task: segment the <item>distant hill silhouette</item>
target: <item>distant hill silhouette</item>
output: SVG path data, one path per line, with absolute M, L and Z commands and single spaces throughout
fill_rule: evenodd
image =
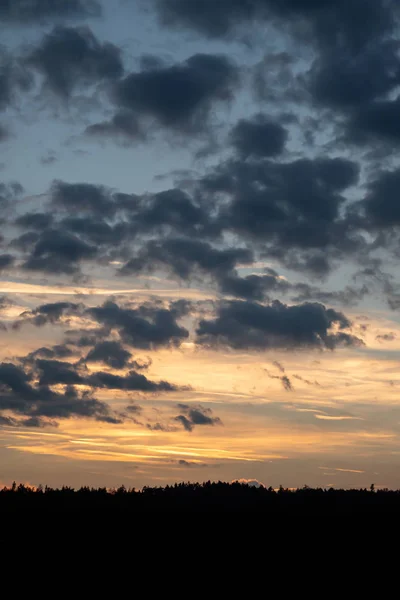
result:
M 276 491 L 271 487 L 255 487 L 241 483 L 208 482 L 202 483 L 178 483 L 174 485 L 162 487 L 145 487 L 141 490 L 128 489 L 123 486 L 116 489 L 82 487 L 76 490 L 65 486 L 56 490 L 48 486 L 35 488 L 27 485 L 13 483 L 12 487 L 5 487 L 0 490 L 0 511 L 40 509 L 59 511 L 87 509 L 118 509 L 139 511 L 170 511 L 176 510 L 199 511 L 232 510 L 260 511 L 267 513 L 323 513 L 327 515 L 334 513 L 368 511 L 400 511 L 400 490 L 375 490 L 373 485 L 368 489 L 328 489 L 304 487 L 294 490 L 281 487 Z

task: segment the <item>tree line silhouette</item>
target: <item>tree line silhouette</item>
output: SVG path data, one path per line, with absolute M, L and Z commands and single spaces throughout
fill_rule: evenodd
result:
M 400 510 L 400 490 L 380 489 L 376 491 L 373 484 L 370 488 L 358 489 L 313 488 L 306 486 L 297 489 L 256 487 L 240 482 L 229 483 L 208 481 L 204 483 L 178 483 L 161 487 L 145 487 L 140 490 L 123 486 L 110 489 L 103 487 L 96 488 L 85 486 L 77 489 L 67 486 L 56 488 L 45 486 L 35 487 L 14 482 L 11 486 L 0 489 L 0 510 L 44 509 L 49 510 L 90 509 L 175 510 L 209 511 L 214 510 L 251 510 L 275 512 L 279 511 L 316 513 L 349 512 L 364 510 Z

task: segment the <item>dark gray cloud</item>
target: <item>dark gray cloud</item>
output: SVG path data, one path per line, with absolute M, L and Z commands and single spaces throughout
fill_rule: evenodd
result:
M 100 327 L 101 328 L 91 328 L 88 330 L 83 328 L 71 329 L 65 331 L 66 341 L 67 344 L 78 348 L 87 348 L 95 345 L 105 338 L 108 338 L 109 334 L 109 328 L 105 327 L 104 328 Z
M 166 381 L 155 382 L 150 380 L 142 374 L 132 370 L 125 376 L 116 375 L 108 372 L 97 372 L 91 375 L 87 378 L 87 382 L 95 388 L 101 388 L 130 391 L 151 392 L 170 392 L 179 390 L 178 386 L 176 386 Z
M 147 423 L 146 426 L 150 431 L 167 432 L 173 432 L 178 431 L 176 427 L 161 423 L 157 422 L 155 423 Z
M 4 295 L 0 296 L 0 311 L 13 305 L 14 304 L 13 300 L 8 297 Z
M 305 102 L 308 96 L 320 107 L 332 109 L 348 119 L 347 138 L 353 142 L 365 143 L 378 138 L 388 142 L 399 141 L 398 102 L 384 97 L 394 91 L 400 82 L 400 72 L 398 56 L 398 26 L 400 18 L 400 6 L 396 0 L 230 0 L 191 2 L 184 0 L 154 0 L 161 22 L 169 27 L 188 28 L 208 37 L 231 37 L 237 40 L 239 31 L 249 35 L 251 28 L 260 23 L 271 24 L 292 35 L 298 46 L 312 48 L 315 58 L 305 80 L 298 78 L 285 57 L 285 64 L 281 64 L 274 80 L 270 78 L 271 62 L 267 57 L 265 64 L 258 66 L 256 76 L 258 96 L 277 102 L 280 87 L 288 101 Z M 264 83 L 273 80 L 273 89 Z M 284 53 L 276 55 L 284 59 Z
M 362 205 L 368 221 L 368 225 L 376 229 L 383 228 L 388 228 L 400 225 L 400 207 L 398 199 L 400 180 L 400 169 L 392 171 L 382 171 L 375 180 L 371 182 L 367 195 Z
M 191 28 L 210 37 L 224 37 L 243 24 L 249 24 L 257 20 L 269 20 L 279 18 L 294 25 L 295 30 L 302 18 L 310 27 L 310 32 L 321 45 L 330 45 L 341 40 L 350 46 L 361 47 L 367 40 L 379 37 L 393 28 L 398 7 L 395 0 L 380 1 L 373 0 L 221 0 L 217 3 L 212 0 L 202 0 L 202 2 L 188 2 L 184 0 L 154 0 L 159 12 L 160 19 L 165 25 Z
M 116 424 L 128 420 L 136 422 L 132 414 L 140 412 L 140 407 L 129 405 L 125 412 L 119 412 L 112 409 L 107 403 L 99 401 L 93 396 L 95 389 L 123 390 L 127 392 L 156 393 L 178 391 L 180 388 L 166 381 L 153 382 L 137 371 L 148 367 L 150 362 L 131 360 L 131 354 L 125 351 L 119 343 L 109 341 L 97 344 L 89 353 L 87 357 L 70 362 L 73 357 L 72 349 L 65 344 L 39 348 L 27 355 L 18 359 L 18 363 L 0 363 L 0 425 L 37 427 L 57 425 L 55 420 L 73 417 L 90 418 L 112 424 Z M 53 305 L 44 305 L 36 311 L 36 316 L 45 315 L 53 322 L 65 314 L 70 307 L 65 302 Z M 86 363 L 91 361 L 91 355 L 96 361 L 101 360 L 111 368 L 127 367 L 131 369 L 123 376 L 110 372 L 88 370 Z M 63 391 L 54 391 L 54 386 L 63 386 Z M 29 423 L 17 418 L 22 415 L 26 419 L 31 419 Z M 12 418 L 8 415 L 5 411 L 12 413 Z M 79 392 L 75 386 L 80 386 Z
M 213 219 L 206 207 L 197 201 L 187 193 L 178 188 L 173 188 L 151 195 L 145 195 L 133 198 L 128 202 L 119 202 L 120 210 L 124 209 L 130 219 L 131 231 L 137 235 L 151 233 L 161 233 L 168 234 L 172 232 L 199 237 L 218 235 L 218 225 Z
M 87 17 L 100 16 L 101 12 L 101 4 L 96 0 L 0 0 L 0 21 L 13 24 L 29 24 L 40 23 L 52 20 L 71 19 Z
M 125 350 L 121 343 L 134 347 L 144 349 L 173 346 L 179 346 L 181 342 L 188 338 L 189 334 L 185 328 L 180 326 L 177 321 L 191 312 L 191 304 L 185 300 L 173 302 L 166 308 L 159 303 L 146 303 L 132 307 L 128 305 L 119 305 L 109 299 L 101 306 L 88 308 L 82 303 L 60 302 L 41 305 L 30 311 L 25 311 L 14 324 L 13 328 L 18 328 L 27 323 L 40 327 L 49 323 L 54 324 L 61 321 L 68 323 L 70 317 L 77 316 L 101 324 L 101 329 L 73 329 L 65 332 L 67 336 L 66 343 L 77 347 L 83 347 L 94 346 L 87 355 L 90 361 L 102 358 L 103 362 L 110 365 L 113 360 L 113 351 L 116 364 L 122 364 L 123 359 L 129 360 L 123 366 L 131 366 L 139 370 L 147 368 L 151 363 L 147 360 L 135 360 L 131 361 L 129 352 Z M 113 331 L 119 334 L 121 342 L 111 341 L 107 340 Z
M 120 342 L 112 341 L 104 341 L 96 344 L 87 355 L 85 359 L 86 362 L 102 362 L 110 367 L 114 369 L 122 369 L 128 366 L 132 358 L 132 354 L 123 347 Z
M 123 68 L 120 49 L 113 44 L 99 42 L 95 36 L 87 26 L 74 28 L 61 26 L 56 26 L 51 33 L 45 35 L 41 43 L 37 48 L 33 49 L 27 58 L 27 63 L 43 75 L 45 84 L 52 91 L 63 98 L 68 98 L 78 85 L 90 85 L 106 80 L 118 79 L 123 73 Z
M 126 222 L 122 222 L 111 224 L 99 216 L 75 216 L 67 217 L 61 220 L 58 225 L 60 229 L 70 232 L 73 235 L 77 235 L 80 239 L 84 239 L 86 243 L 96 246 L 99 252 L 101 250 L 110 257 L 119 258 L 122 251 L 124 242 L 129 240 L 129 234 L 133 234 L 130 225 Z M 75 210 L 78 214 L 79 209 Z
M 50 348 L 46 347 L 42 347 L 28 354 L 27 356 L 19 360 L 24 363 L 31 363 L 38 358 L 50 359 L 63 358 L 70 358 L 73 354 L 72 350 L 65 344 L 61 344 L 59 345 L 55 345 Z
M 281 373 L 285 374 L 285 369 L 283 365 L 277 361 L 275 361 L 272 363 Z
M 276 163 L 269 161 L 253 163 L 235 162 L 224 165 L 220 174 L 226 177 L 225 191 L 234 198 L 227 216 L 231 221 L 231 225 L 241 231 L 248 232 L 255 236 L 272 232 L 284 222 L 289 229 L 287 237 L 294 237 L 293 226 L 298 223 L 300 245 L 301 220 L 306 221 L 307 226 L 311 228 L 315 220 L 322 226 L 337 219 L 340 206 L 345 199 L 340 193 L 358 182 L 359 168 L 356 163 L 343 159 L 320 158 L 315 160 L 302 159 L 289 163 Z M 207 181 L 208 187 L 212 186 L 212 181 Z M 312 238 L 307 244 L 313 244 Z M 306 240 L 301 244 L 306 245 Z
M 68 317 L 78 314 L 83 311 L 83 305 L 81 304 L 69 302 L 58 302 L 54 303 L 49 303 L 37 306 L 36 308 L 30 311 L 26 311 L 21 314 L 18 321 L 13 324 L 16 329 L 25 323 L 29 323 L 35 326 L 40 327 L 49 324 L 53 324 L 59 321 L 61 318 L 66 317 L 68 323 Z
M 293 387 L 291 382 L 288 376 L 285 375 L 280 378 L 283 386 L 286 391 L 293 391 Z
M 11 427 L 22 428 L 26 427 L 28 428 L 32 427 L 33 428 L 58 427 L 58 423 L 55 421 L 38 417 L 32 417 L 25 419 L 17 419 L 12 417 L 8 417 L 0 415 L 0 427 L 4 426 Z
M 274 379 L 280 380 L 283 387 L 286 391 L 290 392 L 294 390 L 292 383 L 290 379 L 286 374 L 280 375 L 274 375 L 269 372 L 268 369 L 264 369 L 267 374 L 269 378 Z M 279 365 L 279 367 L 278 367 L 281 372 L 285 373 L 285 371 L 283 367 L 278 363 L 274 362 L 276 363 L 272 363 L 276 366 Z
M 142 411 L 143 410 L 141 406 L 138 405 L 133 403 L 133 404 L 128 405 L 125 409 L 127 411 L 131 413 L 138 414 L 140 414 Z
M 189 336 L 188 330 L 178 325 L 177 321 L 182 315 L 180 306 L 176 304 L 169 309 L 165 309 L 150 305 L 143 305 L 136 308 L 121 307 L 111 301 L 107 301 L 103 306 L 87 309 L 86 314 L 99 323 L 108 328 L 118 332 L 123 342 L 136 348 L 147 349 L 165 346 L 177 346 Z
M 237 69 L 227 57 L 215 55 L 196 54 L 182 63 L 169 66 L 159 65 L 149 66 L 138 72 L 130 74 L 116 84 L 113 93 L 115 103 L 123 110 L 131 110 L 136 115 L 156 119 L 161 126 L 169 128 L 192 132 L 204 129 L 211 107 L 215 102 L 229 100 L 237 81 Z
M 247 301 L 223 302 L 219 305 L 216 318 L 208 320 L 201 320 L 197 330 L 199 344 L 215 346 L 226 345 L 236 349 L 301 348 L 333 349 L 340 345 L 355 346 L 362 344 L 361 340 L 350 333 L 343 331 L 351 327 L 350 321 L 341 313 L 317 303 L 311 303 L 289 306 L 277 301 L 267 306 Z M 331 329 L 336 326 L 337 333 Z
M 7 127 L 6 127 L 1 124 L 0 125 L 0 143 L 4 142 L 8 140 L 10 136 L 10 133 Z
M 33 231 L 29 231 L 13 239 L 10 243 L 11 247 L 21 250 L 24 252 L 29 252 L 32 248 L 39 238 L 39 233 Z
M 390 41 L 383 41 L 378 43 L 373 43 L 364 50 L 354 56 L 349 55 L 349 51 L 347 47 L 334 53 L 326 53 L 313 65 L 311 85 L 313 97 L 324 106 L 347 111 L 364 107 L 374 100 L 383 96 L 399 83 L 400 72 L 397 43 Z
M 202 407 L 201 405 L 193 406 L 182 404 L 178 404 L 181 414 L 174 418 L 175 420 L 181 423 L 185 430 L 191 432 L 197 426 L 207 426 L 222 425 L 222 420 L 218 417 L 212 417 L 213 413 L 211 409 Z
M 265 274 L 254 274 L 243 277 L 239 276 L 234 272 L 221 276 L 219 280 L 220 291 L 225 294 L 249 300 L 262 300 L 268 298 L 272 292 L 274 295 L 287 293 L 292 287 L 285 279 L 280 278 L 277 272 L 269 268 L 265 268 Z
M 292 377 L 307 384 L 307 385 L 320 387 L 320 385 L 317 380 L 311 381 L 303 377 L 296 374 L 295 373 Z
M 152 271 L 160 265 L 168 267 L 177 275 L 183 279 L 187 279 L 194 274 L 196 269 L 218 276 L 232 271 L 238 262 L 245 263 L 250 263 L 254 260 L 251 251 L 243 248 L 236 248 L 216 249 L 206 242 L 190 239 L 176 238 L 159 241 L 152 240 L 138 252 L 138 256 L 130 260 L 122 269 L 121 273 L 127 275 L 144 271 Z
M 391 342 L 396 340 L 397 339 L 397 335 L 394 333 L 390 333 L 386 334 L 380 334 L 376 336 L 376 340 L 384 342 Z
M 213 238 L 219 235 L 219 225 L 202 203 L 179 188 L 175 188 L 154 194 L 132 195 L 116 193 L 104 186 L 82 183 L 68 183 L 61 181 L 54 181 L 50 189 L 50 197 L 44 212 L 28 213 L 18 216 L 14 223 L 20 228 L 28 230 L 12 240 L 11 245 L 27 254 L 25 268 L 54 272 L 59 261 L 61 271 L 67 274 L 74 274 L 78 272 L 81 261 L 101 258 L 108 261 L 125 259 L 133 253 L 133 248 L 152 235 L 164 235 L 168 237 L 177 234 Z M 10 203 L 12 199 L 9 188 L 4 186 L 5 201 Z
M 109 190 L 102 186 L 85 183 L 80 183 L 72 184 L 59 181 L 55 181 L 51 188 L 51 202 L 53 206 L 70 213 L 78 214 L 102 215 L 108 217 L 115 215 L 116 208 Z
M 64 385 L 68 386 L 81 385 L 88 386 L 93 389 L 108 389 L 147 392 L 164 392 L 177 391 L 178 387 L 166 381 L 155 382 L 151 381 L 145 376 L 133 370 L 129 371 L 127 375 L 122 376 L 107 372 L 100 371 L 89 374 L 83 366 L 78 363 L 75 364 L 57 360 L 50 360 L 38 358 L 33 362 L 32 368 L 38 379 L 38 383 L 41 387 L 45 386 Z
M 92 259 L 96 257 L 97 249 L 83 241 L 77 237 L 67 232 L 54 229 L 49 229 L 41 233 L 36 242 L 30 255 L 22 266 L 25 270 L 39 271 L 56 274 L 59 273 L 70 275 L 79 273 L 80 261 Z
M 0 271 L 2 271 L 12 266 L 15 260 L 13 256 L 9 254 L 0 254 Z
M 280 124 L 273 121 L 261 113 L 250 119 L 241 119 L 232 130 L 231 135 L 231 142 L 239 154 L 244 157 L 271 157 L 279 155 L 283 152 L 288 135 L 284 127 Z
M 80 393 L 72 386 L 67 386 L 62 394 L 52 391 L 47 385 L 35 386 L 32 382 L 32 374 L 26 372 L 20 367 L 10 363 L 0 363 L 0 411 L 11 411 L 15 414 L 19 414 L 34 419 L 45 417 L 54 418 L 85 417 L 107 422 L 121 422 L 114 415 L 108 405 L 93 398 L 86 392 Z
M 78 373 L 76 367 L 71 363 L 55 360 L 50 360 L 38 358 L 35 361 L 34 365 L 39 375 L 39 386 L 50 386 L 59 384 L 68 385 L 81 385 L 85 383 L 85 378 Z
M 137 143 L 142 142 L 146 139 L 146 135 L 135 114 L 131 111 L 121 110 L 116 113 L 110 120 L 104 121 L 90 125 L 85 129 L 85 134 L 92 137 L 116 139 L 120 138 L 125 143 Z
M 269 21 L 276 17 L 293 26 L 294 32 L 298 28 L 304 33 L 304 24 L 309 25 L 307 41 L 314 41 L 321 46 L 337 45 L 340 41 L 350 47 L 361 48 L 371 39 L 379 38 L 393 30 L 398 12 L 397 0 L 390 0 L 379 2 L 375 0 L 221 0 L 217 2 L 210 0 L 202 0 L 202 2 L 188 2 L 184 0 L 154 0 L 159 12 L 160 19 L 165 25 L 190 28 L 210 37 L 225 37 L 240 26 L 251 24 L 255 21 Z
M 380 142 L 389 146 L 397 145 L 400 140 L 400 128 L 399 124 L 400 108 L 400 98 L 398 97 L 393 100 L 376 100 L 361 107 L 358 111 L 353 113 L 348 123 L 347 136 L 348 141 L 361 145 L 365 145 Z
M 50 213 L 37 212 L 39 213 L 26 213 L 17 218 L 15 222 L 18 227 L 26 229 L 38 230 L 40 231 L 48 228 L 52 225 L 53 217 Z
M 347 199 L 343 192 L 359 181 L 359 165 L 343 158 L 318 158 L 314 160 L 302 159 L 279 164 L 270 160 L 252 161 L 230 161 L 221 164 L 199 182 L 201 193 L 218 203 L 221 196 L 226 199 L 217 218 L 221 230 L 235 233 L 264 249 L 265 255 L 280 260 L 290 268 L 308 270 L 321 275 L 329 271 L 331 257 L 357 251 L 365 243 L 349 219 L 343 216 L 341 209 Z
M 59 419 L 74 417 L 90 418 L 111 424 L 121 424 L 122 420 L 119 415 L 113 412 L 107 404 L 92 397 L 89 392 L 80 393 L 72 386 L 67 386 L 62 394 L 57 394 L 51 393 L 51 398 L 46 402 L 40 402 L 32 411 L 34 416 L 42 416 Z M 43 389 L 47 390 L 46 387 L 41 386 L 39 392 L 42 393 Z
M 324 290 L 306 283 L 299 283 L 291 286 L 291 298 L 293 302 L 300 303 L 311 300 L 315 300 L 319 302 L 331 304 L 338 304 L 346 306 L 350 306 L 358 304 L 364 297 L 370 293 L 370 290 L 366 284 L 359 288 L 347 285 L 345 289 L 337 291 L 330 291 Z
M 16 101 L 20 92 L 26 92 L 32 87 L 33 83 L 32 77 L 28 70 L 14 57 L 4 48 L 0 46 L 0 111 L 4 110 L 8 107 L 13 105 Z
M 3 208 L 9 204 L 17 200 L 23 193 L 24 189 L 20 183 L 16 182 L 12 182 L 7 184 L 5 183 L 0 183 L 0 204 Z

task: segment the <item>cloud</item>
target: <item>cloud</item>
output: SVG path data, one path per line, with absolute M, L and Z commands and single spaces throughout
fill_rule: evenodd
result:
M 146 135 L 137 118 L 133 112 L 121 110 L 114 114 L 114 115 L 111 119 L 90 125 L 86 128 L 85 133 L 88 136 L 93 137 L 114 139 L 115 138 L 120 138 L 127 143 L 139 143 L 145 141 Z
M 50 33 L 46 34 L 38 47 L 31 51 L 26 60 L 27 64 L 34 68 L 43 75 L 45 84 L 55 94 L 65 99 L 69 98 L 74 90 L 79 85 L 91 85 L 107 80 L 114 80 L 123 75 L 123 68 L 120 49 L 111 43 L 100 43 L 92 32 L 87 26 L 74 28 L 62 26 L 56 26 Z
M 102 362 L 110 367 L 114 369 L 122 369 L 129 365 L 132 357 L 131 353 L 124 348 L 119 342 L 113 341 L 104 341 L 96 344 L 90 351 L 86 357 L 84 362 Z
M 226 345 L 236 349 L 303 348 L 333 349 L 340 345 L 355 346 L 362 344 L 361 340 L 352 334 L 342 331 L 351 327 L 350 321 L 341 313 L 317 303 L 307 303 L 299 305 L 288 306 L 278 301 L 266 306 L 258 303 L 239 301 L 221 302 L 217 310 L 217 318 L 210 320 L 201 320 L 197 329 L 198 340 L 200 344 L 213 346 Z M 337 332 L 332 331 L 334 326 L 338 328 Z
M 285 374 L 285 369 L 283 365 L 277 361 L 275 361 L 272 363 L 281 373 Z
M 342 158 L 318 158 L 314 160 L 305 158 L 289 162 L 280 163 L 269 160 L 247 161 L 235 160 L 222 163 L 199 182 L 201 192 L 218 201 L 222 194 L 227 199 L 217 218 L 221 230 L 234 233 L 263 248 L 266 256 L 280 260 L 290 268 L 311 271 L 320 275 L 326 274 L 330 268 L 330 257 L 359 250 L 363 243 L 350 220 L 344 219 L 340 211 L 346 199 L 342 192 L 359 182 L 359 164 Z
M 278 293 L 285 294 L 293 287 L 285 280 L 279 277 L 277 273 L 271 269 L 265 269 L 267 274 L 263 275 L 252 274 L 244 277 L 240 277 L 234 272 L 226 274 L 222 274 L 219 280 L 220 289 L 222 293 L 244 299 L 260 301 L 268 298 L 270 293 Z
M 163 424 L 158 422 L 157 422 L 153 424 L 147 423 L 146 427 L 151 431 L 157 431 L 170 433 L 168 432 L 174 432 L 178 429 L 177 428 L 172 426 Z
M 155 382 L 151 381 L 146 377 L 144 375 L 132 370 L 127 375 L 123 376 L 116 375 L 106 372 L 98 372 L 94 373 L 87 378 L 87 382 L 95 388 L 102 388 L 120 390 L 148 392 L 164 392 L 179 391 L 178 387 L 166 381 Z
M 373 0 L 250 0 L 221 0 L 217 2 L 210 0 L 202 0 L 202 2 L 188 2 L 184 0 L 154 0 L 161 22 L 168 26 L 193 29 L 209 37 L 226 37 L 242 26 L 253 26 L 255 21 L 271 22 L 275 19 L 279 19 L 281 24 L 290 25 L 295 36 L 298 31 L 304 35 L 304 25 L 308 26 L 307 41 L 316 43 L 318 47 L 331 47 L 340 44 L 353 48 L 363 47 L 369 40 L 379 39 L 393 30 L 398 12 L 397 0 L 388 0 L 384 2 Z
M 217 234 L 218 230 L 212 219 L 208 213 L 207 208 L 197 201 L 187 193 L 177 187 L 154 194 L 147 194 L 140 196 L 119 199 L 120 210 L 124 209 L 126 215 L 130 222 L 132 234 L 141 235 L 149 233 L 166 234 L 175 233 L 197 237 L 202 236 L 212 236 Z
M 32 88 L 33 82 L 31 75 L 28 71 L 15 57 L 8 53 L 8 51 L 2 47 L 0 47 L 0 111 L 14 105 L 20 93 L 29 91 Z M 3 128 L 3 135 L 5 134 L 5 130 Z
M 177 404 L 182 414 L 175 417 L 175 421 L 180 422 L 184 429 L 189 432 L 192 432 L 195 426 L 207 426 L 222 425 L 222 420 L 218 417 L 213 417 L 211 409 L 200 406 L 191 406 L 184 404 Z
M 283 152 L 288 135 L 284 127 L 278 123 L 272 121 L 262 114 L 258 114 L 251 119 L 241 119 L 232 130 L 231 135 L 231 142 L 239 154 L 245 158 L 250 157 L 271 157 L 279 155 Z
M 2 143 L 8 140 L 10 136 L 10 132 L 9 131 L 6 127 L 1 124 L 0 125 L 0 143 Z
M 95 185 L 86 183 L 76 183 L 72 184 L 61 181 L 54 181 L 51 190 L 51 203 L 54 207 L 64 211 L 70 215 L 72 210 L 75 215 L 78 213 L 81 214 L 98 215 L 111 217 L 117 212 L 110 193 L 104 186 Z
M 399 125 L 400 105 L 400 96 L 393 100 L 376 100 L 361 107 L 359 111 L 353 114 L 349 120 L 347 131 L 347 140 L 359 145 L 365 145 L 373 143 L 380 142 L 388 144 L 390 149 L 393 144 L 397 146 L 400 140 L 400 129 Z M 400 84 L 400 72 L 397 78 L 396 85 Z
M 120 336 L 121 342 L 133 347 L 144 349 L 153 349 L 161 347 L 178 346 L 190 335 L 185 328 L 179 326 L 177 321 L 188 314 L 191 309 L 191 304 L 185 300 L 172 302 L 166 308 L 161 304 L 148 302 L 134 307 L 130 304 L 121 306 L 108 299 L 103 305 L 89 308 L 82 303 L 64 302 L 49 303 L 39 306 L 32 310 L 23 312 L 13 326 L 16 329 L 27 323 L 40 327 L 49 323 L 54 324 L 59 322 L 68 323 L 70 317 L 78 316 L 83 320 L 88 320 L 89 329 L 73 329 L 66 332 L 68 339 L 67 344 L 79 347 L 94 346 L 92 355 L 89 351 L 89 361 L 102 357 L 103 361 L 112 361 L 113 353 L 117 363 L 121 364 L 121 360 L 128 357 L 120 343 L 103 340 L 115 332 Z M 126 364 L 134 365 L 139 369 L 145 369 L 151 363 L 143 361 L 134 361 Z M 99 330 L 92 326 L 97 322 L 102 326 Z
M 266 369 L 264 369 L 270 379 L 277 379 L 281 381 L 282 385 L 285 390 L 290 392 L 294 390 L 292 383 L 288 376 L 285 374 L 281 376 L 277 375 L 273 375 Z M 285 371 L 281 365 L 279 370 L 284 373 Z M 273 364 L 275 365 L 280 364 L 274 362 Z
M 231 482 L 234 483 L 238 483 L 243 485 L 247 485 L 251 487 L 255 487 L 258 488 L 262 487 L 266 487 L 265 485 L 256 479 L 246 479 L 242 478 L 240 479 L 236 479 Z
M 101 15 L 101 4 L 95 0 L 0 0 L 0 21 L 16 24 L 26 24 L 41 23 L 44 21 L 52 20 L 71 19 L 96 16 Z
M 376 340 L 384 342 L 391 342 L 396 340 L 397 339 L 397 335 L 394 333 L 389 333 L 385 334 L 380 334 L 376 336 Z
M 336 109 L 350 111 L 366 106 L 377 98 L 383 96 L 399 83 L 400 71 L 397 54 L 397 44 L 391 41 L 383 41 L 376 43 L 371 43 L 365 50 L 352 56 L 347 46 L 333 54 L 325 53 L 314 65 L 311 86 L 314 97 L 320 104 Z
M 370 183 L 367 195 L 362 205 L 368 222 L 368 226 L 375 229 L 390 228 L 400 224 L 400 208 L 398 202 L 398 192 L 400 181 L 400 168 L 393 171 L 381 171 L 376 179 Z
M 101 402 L 91 397 L 88 392 L 79 393 L 73 386 L 67 386 L 62 393 L 53 392 L 48 386 L 44 384 L 37 387 L 32 384 L 32 375 L 25 372 L 22 368 L 11 363 L 0 363 L 0 411 L 10 411 L 15 414 L 21 414 L 30 419 L 45 417 L 53 418 L 86 417 L 107 422 L 120 422 L 106 403 Z
M 155 119 L 160 126 L 186 132 L 191 132 L 203 130 L 212 106 L 215 102 L 226 101 L 232 97 L 232 92 L 237 80 L 237 69 L 227 57 L 215 55 L 197 54 L 189 58 L 185 62 L 168 66 L 158 64 L 150 65 L 138 72 L 131 73 L 117 83 L 114 88 L 113 95 L 114 101 L 119 109 L 132 111 L 134 115 Z
M 203 463 L 196 462 L 192 461 L 188 461 L 184 459 L 177 460 L 177 464 L 182 467 L 189 468 L 206 468 L 210 466 L 210 465 Z
M 72 356 L 73 354 L 72 350 L 65 344 L 58 344 L 60 345 L 55 345 L 50 348 L 46 347 L 42 347 L 35 350 L 28 354 L 27 356 L 20 359 L 23 363 L 31 363 L 38 358 L 52 359 L 59 358 L 67 358 Z
M 145 369 L 150 365 L 142 361 L 132 361 L 130 352 L 123 353 L 123 348 L 116 342 L 100 342 L 89 352 L 88 357 L 69 362 L 74 354 L 69 345 L 63 344 L 50 347 L 42 347 L 18 359 L 18 364 L 10 363 L 0 363 L 0 424 L 14 426 L 30 426 L 34 427 L 57 426 L 57 419 L 65 419 L 73 417 L 94 419 L 112 424 L 117 424 L 128 420 L 136 422 L 132 414 L 140 412 L 140 407 L 133 404 L 129 405 L 124 412 L 113 410 L 107 403 L 97 400 L 94 396 L 95 390 L 101 389 L 155 393 L 178 391 L 182 389 L 166 381 L 152 381 L 136 370 Z M 98 360 L 102 358 L 109 368 L 127 366 L 130 370 L 122 376 L 111 372 L 99 371 L 90 372 L 86 365 L 91 354 Z M 37 313 L 50 315 L 50 322 L 63 315 L 68 308 L 59 304 L 54 308 L 44 305 Z M 16 419 L 21 415 L 31 422 Z
M 285 100 L 304 103 L 310 100 L 319 108 L 328 108 L 340 115 L 338 131 L 344 126 L 349 141 L 364 144 L 372 141 L 399 142 L 399 100 L 386 97 L 395 91 L 400 81 L 397 32 L 400 10 L 397 0 L 323 0 L 319 2 L 307 0 L 230 0 L 191 2 L 184 0 L 154 0 L 160 21 L 164 26 L 191 29 L 207 37 L 238 39 L 238 34 L 242 33 L 249 38 L 256 24 L 270 25 L 293 37 L 290 45 L 310 49 L 314 58 L 310 68 L 305 71 L 305 77 L 299 77 L 293 66 L 297 59 L 293 51 L 277 53 L 275 57 L 282 61 L 286 54 L 285 64 L 280 63 L 275 78 L 271 77 L 272 64 L 269 57 L 256 68 L 256 86 L 260 97 L 278 102 L 280 90 Z M 271 85 L 264 85 L 269 80 Z
M 70 363 L 56 360 L 39 359 L 39 358 L 34 361 L 34 366 L 37 370 L 39 375 L 39 386 L 50 386 L 59 384 L 66 385 L 76 385 L 85 383 L 85 377 L 82 377 L 77 371 L 76 366 Z
M 71 275 L 78 273 L 81 261 L 87 260 L 95 258 L 97 252 L 96 248 L 79 239 L 78 237 L 64 231 L 53 229 L 49 229 L 42 232 L 35 243 L 31 254 L 22 266 L 25 270 L 46 272 L 55 274 L 60 273 Z
M 292 302 L 299 303 L 310 300 L 315 300 L 323 303 L 336 304 L 340 304 L 346 306 L 351 306 L 356 304 L 364 298 L 370 291 L 368 287 L 364 284 L 361 288 L 357 288 L 350 286 L 346 286 L 345 290 L 333 291 L 324 290 L 306 283 L 297 283 L 290 287 L 292 294 Z
M 250 263 L 254 260 L 252 254 L 249 250 L 242 248 L 215 249 L 209 243 L 197 240 L 178 238 L 159 241 L 152 240 L 142 248 L 137 257 L 129 261 L 121 270 L 121 274 L 137 273 L 144 271 L 152 271 L 159 265 L 170 267 L 173 273 L 186 280 L 197 269 L 218 276 L 232 270 L 238 262 L 245 263 Z
M 0 272 L 8 268 L 13 265 L 14 261 L 15 260 L 13 256 L 9 254 L 0 254 Z
M 121 307 L 108 300 L 103 306 L 87 309 L 87 315 L 102 325 L 118 332 L 123 342 L 136 348 L 147 349 L 165 346 L 178 346 L 184 340 L 188 338 L 189 334 L 187 330 L 177 324 L 177 319 L 181 316 L 176 305 L 169 310 L 148 305 L 142 305 L 135 309 Z
M 23 228 L 36 230 L 40 231 L 48 228 L 52 225 L 53 217 L 50 213 L 36 212 L 38 213 L 26 213 L 22 215 L 16 219 L 15 224 L 19 227 Z
M 53 324 L 57 322 L 62 318 L 66 317 L 67 318 L 77 314 L 83 310 L 83 305 L 81 304 L 69 302 L 58 302 L 54 303 L 49 303 L 37 306 L 35 309 L 21 313 L 19 320 L 14 323 L 14 327 L 18 328 L 25 323 L 29 323 L 35 326 L 40 327 L 50 323 Z
M 11 203 L 15 202 L 23 194 L 24 190 L 23 186 L 18 182 L 4 183 L 0 182 L 0 204 L 3 208 Z
M 40 358 L 35 358 L 34 361 L 30 360 L 32 367 L 32 373 L 37 377 L 39 386 L 47 386 L 62 385 L 71 386 L 80 385 L 87 386 L 94 389 L 108 389 L 147 392 L 168 392 L 178 390 L 178 387 L 171 384 L 165 381 L 155 382 L 151 381 L 142 374 L 132 370 L 123 376 L 107 372 L 100 371 L 89 374 L 81 363 L 72 363 L 56 360 L 51 360 Z
M 38 417 L 32 417 L 24 419 L 18 419 L 11 417 L 4 416 L 0 415 L 0 428 L 5 426 L 9 427 L 24 428 L 33 428 L 58 427 L 58 423 L 55 421 Z
M 317 382 L 319 381 L 312 381 L 308 380 L 305 378 L 296 374 L 292 376 L 294 378 L 307 384 L 307 385 L 320 387 L 320 384 Z

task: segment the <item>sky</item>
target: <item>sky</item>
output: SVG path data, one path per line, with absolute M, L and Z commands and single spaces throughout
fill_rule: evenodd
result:
M 400 488 L 400 274 L 398 265 L 400 256 L 400 4 L 393 0 L 0 0 L 0 438 L 0 486 L 15 481 L 37 485 L 156 487 L 180 481 L 256 481 L 268 486 L 298 486 Z

